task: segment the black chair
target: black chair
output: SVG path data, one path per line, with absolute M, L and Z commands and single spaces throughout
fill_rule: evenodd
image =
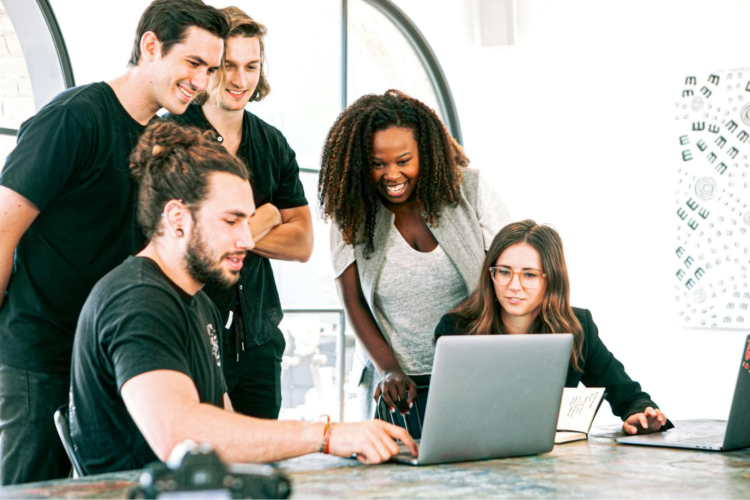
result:
M 54 417 L 55 426 L 66 453 L 73 467 L 73 478 L 83 477 L 85 474 L 78 458 L 70 435 L 68 413 L 69 405 L 66 404 L 62 406 L 55 412 Z

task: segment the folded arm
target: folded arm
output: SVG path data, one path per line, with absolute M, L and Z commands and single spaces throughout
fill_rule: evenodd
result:
M 13 269 L 14 252 L 21 238 L 40 212 L 33 203 L 23 196 L 8 188 L 0 185 L 0 307 L 4 300 L 4 297 Z
M 271 259 L 291 261 L 307 262 L 312 254 L 313 246 L 313 237 L 312 218 L 310 209 L 308 205 L 289 209 L 278 209 L 270 204 L 265 204 L 257 208 L 255 215 L 249 221 L 251 231 L 255 240 L 255 247 L 252 251 L 261 256 Z

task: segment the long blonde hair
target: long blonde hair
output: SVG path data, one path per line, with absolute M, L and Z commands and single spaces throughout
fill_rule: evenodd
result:
M 518 243 L 527 243 L 539 253 L 542 263 L 542 272 L 546 274 L 545 290 L 540 311 L 531 325 L 531 333 L 573 333 L 574 339 L 571 356 L 571 365 L 580 372 L 581 357 L 584 332 L 570 305 L 570 287 L 562 242 L 557 232 L 549 226 L 536 224 L 532 219 L 507 225 L 496 235 L 485 258 L 479 283 L 476 292 L 451 313 L 457 318 L 457 325 L 471 335 L 494 334 L 506 334 L 501 318 L 501 307 L 495 296 L 495 291 L 489 270 L 506 249 Z

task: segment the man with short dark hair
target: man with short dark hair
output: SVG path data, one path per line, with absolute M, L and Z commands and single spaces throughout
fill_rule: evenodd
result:
M 91 84 L 64 91 L 20 127 L 17 148 L 9 155 L 0 177 L 0 391 L 0 482 L 4 485 L 66 477 L 71 468 L 55 430 L 52 418 L 55 409 L 67 403 L 72 345 L 78 315 L 91 288 L 105 274 L 143 246 L 143 238 L 135 220 L 135 185 L 128 172 L 128 156 L 141 132 L 160 108 L 182 114 L 195 94 L 205 89 L 211 73 L 219 66 L 229 26 L 221 13 L 198 0 L 156 0 L 146 9 L 139 24 L 130 66 L 124 75 L 112 81 Z
M 170 122 L 150 124 L 133 152 L 131 168 L 139 183 L 138 218 L 150 240 L 145 250 L 123 262 L 95 285 L 81 312 L 73 350 L 70 415 L 71 437 L 85 473 L 92 474 L 142 468 L 156 459 L 165 461 L 175 446 L 186 440 L 210 443 L 225 462 L 269 462 L 320 451 L 346 457 L 356 453 L 362 462 L 377 463 L 388 459 L 400 450 L 394 439 L 401 439 L 416 455 L 416 446 L 405 430 L 382 421 L 335 424 L 263 420 L 233 413 L 221 371 L 218 332 L 222 322 L 218 310 L 202 290 L 206 283 L 227 287 L 237 282 L 245 253 L 255 247 L 248 222 L 255 209 L 245 164 L 195 127 L 184 128 Z

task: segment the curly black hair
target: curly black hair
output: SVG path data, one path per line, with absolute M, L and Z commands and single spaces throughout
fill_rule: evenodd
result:
M 373 134 L 391 127 L 411 128 L 419 148 L 420 171 L 416 188 L 416 196 L 426 222 L 433 226 L 438 226 L 442 205 L 458 203 L 460 196 L 460 188 L 463 178 L 460 168 L 468 165 L 469 161 L 460 145 L 452 138 L 435 112 L 423 103 L 397 90 L 390 89 L 383 95 L 365 95 L 341 113 L 328 134 L 322 155 L 318 189 L 319 202 L 324 219 L 334 221 L 342 233 L 343 240 L 348 244 L 365 244 L 365 257 L 373 251 L 373 238 L 376 215 L 380 208 L 379 195 L 371 179 L 371 158 Z

